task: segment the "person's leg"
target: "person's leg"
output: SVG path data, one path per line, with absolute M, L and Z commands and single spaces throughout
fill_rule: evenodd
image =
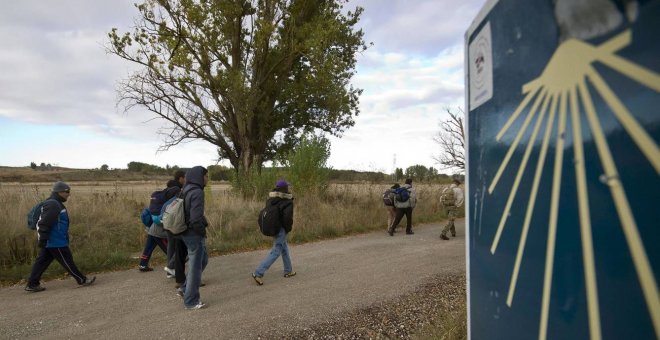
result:
M 283 227 L 280 233 L 277 238 L 276 242 L 280 243 L 282 249 L 281 254 L 283 262 L 283 267 L 284 275 L 286 275 L 293 272 L 291 260 L 288 246 L 287 235 Z
M 185 265 L 187 254 L 187 248 L 184 241 L 181 238 L 181 236 L 176 236 L 175 239 L 175 282 L 180 285 L 186 281 Z
M 395 218 L 396 214 L 396 210 L 393 206 L 389 206 L 387 207 L 386 207 L 388 215 L 388 219 L 387 230 L 389 231 L 390 228 Z
M 154 237 L 156 242 L 156 244 L 163 252 L 163 253 L 167 255 L 167 244 L 168 246 L 167 240 L 166 238 Z
M 388 231 L 388 233 L 391 235 L 389 236 L 393 236 L 394 231 L 400 222 L 403 217 L 405 209 L 396 208 L 396 215 L 394 220 Z
M 171 270 L 175 270 L 175 240 L 173 236 L 170 232 L 167 232 L 167 266 L 165 266 Z
M 142 269 L 147 269 L 148 267 L 150 258 L 153 252 L 153 251 L 157 245 L 156 237 L 149 235 L 147 235 L 143 252 L 140 258 L 139 267 L 142 271 Z
M 445 239 L 443 240 L 448 240 L 447 234 L 450 230 L 453 225 L 453 220 L 454 216 L 453 209 L 449 208 L 447 208 L 447 213 L 448 221 L 446 225 L 444 227 L 441 233 L 440 238 Z
M 87 281 L 87 277 L 79 271 L 73 260 L 72 254 L 69 247 L 62 247 L 60 248 L 52 248 L 50 249 L 53 256 L 62 266 L 76 281 L 80 285 Z
M 204 255 L 205 251 L 204 243 L 204 239 L 191 230 L 187 230 L 181 237 L 186 245 L 189 260 L 186 280 L 181 287 L 184 293 L 184 307 L 193 307 L 200 303 L 199 287 L 200 287 L 202 271 L 204 266 Z
M 283 231 L 283 228 L 278 234 L 278 236 L 274 237 L 273 242 L 273 246 L 270 253 L 267 256 L 259 265 L 256 270 L 254 274 L 258 277 L 262 277 L 265 273 L 281 254 L 282 252 L 282 244 L 278 242 L 279 236 Z
M 406 232 L 408 234 L 412 234 L 412 216 L 413 208 L 411 207 L 405 209 L 405 213 L 407 221 Z
M 448 215 L 449 221 L 449 228 L 452 235 L 454 237 L 456 236 L 455 223 L 456 214 L 456 210 L 453 206 L 449 211 Z
M 35 287 L 40 285 L 40 280 L 43 273 L 53 261 L 53 257 L 48 248 L 41 248 L 37 257 L 32 267 L 31 273 L 28 279 L 27 286 L 30 287 Z

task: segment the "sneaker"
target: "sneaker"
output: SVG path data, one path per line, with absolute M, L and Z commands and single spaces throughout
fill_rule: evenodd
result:
M 139 268 L 138 268 L 140 272 L 148 272 L 153 271 L 153 268 L 146 266 L 139 266 Z
M 46 290 L 46 288 L 39 285 L 35 286 L 27 286 L 25 287 L 25 291 L 32 292 L 40 292 Z
M 388 230 L 388 234 L 391 236 L 395 235 L 394 234 L 394 231 L 392 231 Z
M 406 234 L 408 235 L 412 235 L 415 233 L 412 231 L 406 231 Z
M 81 286 L 89 286 L 93 284 L 95 282 L 96 278 L 95 276 L 90 279 L 87 279 L 86 281 L 81 284 Z
M 207 307 L 207 305 L 200 301 L 196 305 L 188 307 L 187 305 L 185 308 L 187 310 L 194 310 L 201 309 Z
M 446 235 L 442 234 L 441 236 L 440 234 L 440 238 L 444 240 L 449 240 L 449 239 Z
M 256 283 L 261 286 L 264 283 L 262 277 L 260 276 L 255 275 L 257 274 L 252 273 L 252 276 Z
M 177 288 L 176 290 L 176 294 L 181 298 L 185 297 L 184 296 L 184 292 L 181 288 Z
M 169 267 L 164 267 L 164 271 L 166 272 L 166 276 L 168 279 L 171 278 L 175 277 L 175 270 L 173 269 L 167 268 Z
M 284 275 L 285 278 L 289 278 L 295 276 L 297 273 L 294 271 L 286 273 Z

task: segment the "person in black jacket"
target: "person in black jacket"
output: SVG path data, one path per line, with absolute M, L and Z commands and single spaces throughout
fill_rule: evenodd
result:
M 64 204 L 70 195 L 70 186 L 63 182 L 59 181 L 54 183 L 51 196 L 44 202 L 37 225 L 39 253 L 32 267 L 31 274 L 26 285 L 25 290 L 29 292 L 39 292 L 47 289 L 39 284 L 42 275 L 52 262 L 53 260 L 57 260 L 62 266 L 76 281 L 79 285 L 84 286 L 90 285 L 95 281 L 96 277 L 89 279 L 79 271 L 73 260 L 72 254 L 69 248 L 69 216 Z
M 258 285 L 263 285 L 263 276 L 273 263 L 281 256 L 283 261 L 284 271 L 283 275 L 287 278 L 296 275 L 296 272 L 292 270 L 292 266 L 289 251 L 287 240 L 287 234 L 292 230 L 293 220 L 293 196 L 289 193 L 288 188 L 289 184 L 285 180 L 281 179 L 276 182 L 275 189 L 269 193 L 269 197 L 266 204 L 277 205 L 280 212 L 282 226 L 278 233 L 273 240 L 273 246 L 271 251 L 267 257 L 261 262 L 252 276 Z
M 188 263 L 188 271 L 186 276 L 186 280 L 182 284 L 179 291 L 183 296 L 185 309 L 200 309 L 207 306 L 200 300 L 199 288 L 201 284 L 201 276 L 203 271 L 208 263 L 208 255 L 206 247 L 206 230 L 208 222 L 204 214 L 205 202 L 203 189 L 208 183 L 208 170 L 201 166 L 195 166 L 186 173 L 186 182 L 181 195 L 184 199 L 184 208 L 186 225 L 188 226 L 187 230 L 182 233 L 175 236 L 175 238 L 183 241 L 187 249 Z M 180 269 L 176 268 L 177 276 Z

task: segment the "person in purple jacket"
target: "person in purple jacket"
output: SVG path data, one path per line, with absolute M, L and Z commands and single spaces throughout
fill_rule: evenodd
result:
M 39 253 L 33 265 L 25 290 L 29 292 L 39 292 L 47 289 L 39 284 L 42 275 L 52 262 L 53 260 L 57 260 L 60 264 L 76 281 L 80 286 L 88 286 L 95 282 L 96 277 L 89 278 L 82 274 L 73 261 L 73 257 L 69 247 L 69 226 L 70 222 L 67 210 L 63 204 L 67 200 L 70 195 L 70 186 L 63 182 L 59 181 L 53 184 L 51 195 L 43 204 L 37 225 Z

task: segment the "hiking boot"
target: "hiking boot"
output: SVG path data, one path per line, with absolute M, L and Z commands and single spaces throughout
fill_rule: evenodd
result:
M 449 239 L 446 235 L 442 234 L 441 233 L 440 238 L 444 240 L 449 240 Z
M 153 268 L 146 266 L 139 266 L 138 268 L 140 272 L 148 272 L 153 271 Z
M 89 286 L 93 284 L 95 282 L 96 278 L 95 276 L 90 279 L 85 279 L 87 280 L 80 285 L 82 286 Z
M 297 273 L 294 271 L 286 273 L 284 275 L 285 278 L 289 278 L 295 276 Z
M 39 285 L 33 286 L 29 286 L 29 285 L 25 287 L 25 291 L 32 292 L 40 292 L 46 290 L 46 288 Z
M 193 306 L 186 306 L 185 309 L 188 310 L 194 310 L 201 309 L 207 307 L 207 305 L 200 301 L 199 300 L 198 304 L 197 304 Z
M 452 237 L 456 237 L 456 234 L 454 233 L 451 234 Z
M 256 283 L 261 286 L 264 283 L 262 277 L 260 276 L 255 275 L 257 274 L 252 273 L 252 276 Z
M 166 276 L 168 279 L 171 278 L 175 277 L 175 270 L 173 269 L 167 268 L 169 267 L 164 267 L 164 271 L 166 272 Z
M 406 231 L 406 234 L 408 235 L 412 235 L 415 233 L 412 231 Z
M 391 236 L 395 235 L 394 234 L 394 231 L 390 230 L 388 230 L 388 234 Z

